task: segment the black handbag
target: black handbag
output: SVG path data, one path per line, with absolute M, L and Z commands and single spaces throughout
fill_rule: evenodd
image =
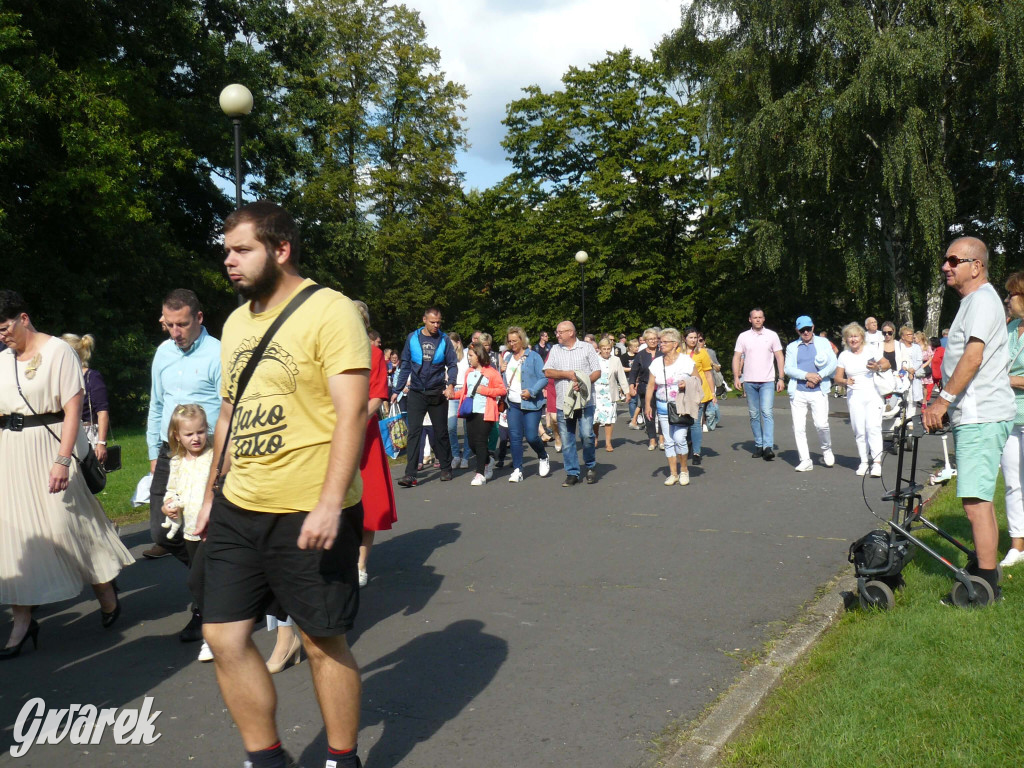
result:
M 665 371 L 665 381 L 664 385 L 667 410 L 667 419 L 669 424 L 675 426 L 683 426 L 687 427 L 692 426 L 694 422 L 694 418 L 686 413 L 679 413 L 675 401 L 669 399 L 667 384 L 667 366 L 665 366 L 664 357 L 661 357 Z
M 99 461 L 91 445 L 89 445 L 87 453 L 84 459 L 79 459 L 72 450 L 72 457 L 78 464 L 81 473 L 89 489 L 94 495 L 100 493 L 105 488 L 106 480 L 106 472 L 103 466 Z M 20 395 L 28 408 L 34 415 L 39 416 L 25 397 L 21 389 L 17 369 L 17 359 L 14 355 L 15 369 L 15 381 Z M 44 427 L 56 441 L 60 444 L 62 440 L 44 423 Z

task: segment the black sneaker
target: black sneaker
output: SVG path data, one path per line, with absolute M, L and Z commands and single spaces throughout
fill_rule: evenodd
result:
M 570 487 L 579 484 L 580 481 L 578 476 L 574 475 L 568 475 L 562 485 L 562 487 Z
M 406 475 L 399 479 L 397 482 L 398 485 L 405 488 L 414 487 L 418 485 L 417 478 Z
M 763 456 L 764 450 L 761 446 L 756 446 L 752 454 L 752 458 L 760 458 Z
M 451 470 L 443 470 L 440 475 L 440 481 L 444 482 L 452 480 L 452 474 Z
M 691 463 L 695 466 L 699 466 L 701 464 L 702 458 L 700 454 L 695 454 L 690 459 Z
M 591 468 L 587 470 L 586 477 L 586 484 L 593 484 L 597 483 L 598 475 L 595 468 Z
M 763 449 L 762 458 L 766 461 L 771 461 L 776 457 L 774 452 L 771 447 L 767 447 Z
M 202 628 L 202 620 L 200 612 L 194 609 L 190 620 L 183 630 L 178 635 L 180 641 L 184 643 L 201 641 L 203 639 Z

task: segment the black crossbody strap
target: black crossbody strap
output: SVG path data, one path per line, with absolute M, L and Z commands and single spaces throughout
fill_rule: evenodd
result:
M 14 370 L 16 386 L 22 399 L 33 415 L 39 415 L 31 405 L 25 396 L 20 386 L 20 381 L 18 376 L 17 363 L 17 353 L 12 354 L 15 364 Z M 62 443 L 61 439 L 48 425 L 42 424 L 49 434 L 57 441 L 59 446 Z M 81 466 L 81 461 L 72 449 L 72 457 Z
M 239 377 L 232 405 L 233 410 L 232 421 L 234 417 L 234 410 L 241 400 L 245 389 L 267 347 L 275 334 L 287 319 L 314 293 L 320 290 L 323 286 L 314 284 L 306 287 L 295 296 L 282 311 L 268 329 L 259 342 Z M 230 423 L 219 458 L 216 473 L 215 487 L 219 483 L 227 451 L 231 438 L 231 427 Z

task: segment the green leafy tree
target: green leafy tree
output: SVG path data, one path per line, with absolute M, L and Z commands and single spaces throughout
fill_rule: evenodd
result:
M 683 25 L 660 49 L 671 73 L 698 84 L 709 127 L 709 149 L 716 165 L 730 168 L 743 183 L 736 223 L 746 262 L 765 270 L 764 278 L 829 309 L 830 314 L 893 311 L 902 322 L 920 321 L 931 334 L 938 329 L 943 292 L 937 261 L 947 240 L 966 231 L 981 234 L 998 255 L 992 268 L 997 277 L 1003 267 L 999 254 L 1017 252 L 1022 242 L 1020 151 L 1024 8 L 1017 2 L 910 0 L 847 2 L 839 0 L 697 0 L 685 12 Z

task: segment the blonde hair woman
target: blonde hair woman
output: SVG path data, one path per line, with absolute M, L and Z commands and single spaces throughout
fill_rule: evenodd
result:
M 628 389 L 628 385 L 621 361 L 613 353 L 613 340 L 608 334 L 597 344 L 601 367 L 601 375 L 594 383 L 595 418 L 594 422 L 595 438 L 597 438 L 600 427 L 604 426 L 605 444 L 605 451 L 613 452 L 612 435 L 617 413 L 617 403 L 625 398 Z
M 846 349 L 839 355 L 835 378 L 835 384 L 845 386 L 851 423 L 861 461 L 855 473 L 862 476 L 870 472 L 872 477 L 882 477 L 881 455 L 883 451 L 882 430 L 882 418 L 884 403 L 875 388 L 873 377 L 876 372 L 889 369 L 889 363 L 884 359 L 876 359 L 875 347 L 868 349 L 865 342 L 866 336 L 865 329 L 855 322 L 849 324 L 842 329 L 842 337 Z
M 78 355 L 81 362 L 85 386 L 85 393 L 81 417 L 85 433 L 99 461 L 105 461 L 107 452 L 107 440 L 109 432 L 109 401 L 107 389 L 102 375 L 90 367 L 90 361 L 95 345 L 94 337 L 89 333 L 83 336 L 67 333 L 60 337 L 71 346 Z

